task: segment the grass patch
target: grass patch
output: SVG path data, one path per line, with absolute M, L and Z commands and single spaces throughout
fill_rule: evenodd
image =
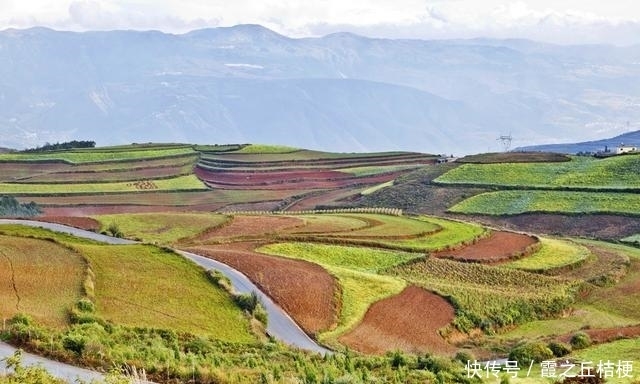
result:
M 609 360 L 617 364 L 618 360 L 632 361 L 640 356 L 640 339 L 637 338 L 633 339 L 628 339 L 618 340 L 613 342 L 600 344 L 576 352 L 572 355 L 584 361 L 595 361 L 596 363 L 602 360 L 606 361 Z M 636 359 L 636 365 L 638 362 Z
M 258 249 L 258 252 L 275 255 L 301 259 L 313 262 L 317 264 L 347 268 L 362 272 L 376 273 L 396 265 L 421 257 L 423 255 L 409 253 L 359 247 L 304 243 L 296 242 L 298 243 L 281 243 L 264 246 Z
M 597 213 L 605 213 L 637 215 L 640 210 L 640 195 L 631 193 L 595 192 L 549 191 L 528 190 L 530 191 L 500 191 L 483 193 L 467 199 L 451 207 L 449 211 L 458 213 L 471 214 L 500 215 L 514 215 L 528 212 Z
M 413 237 L 433 233 L 441 228 L 433 222 L 400 216 L 395 216 L 375 214 L 344 214 L 345 218 L 351 216 L 355 218 L 361 219 L 369 223 L 368 227 L 341 233 L 332 233 L 331 236 L 360 237 L 372 237 L 376 238 L 393 237 Z
M 374 175 L 389 173 L 400 171 L 413 169 L 426 166 L 422 164 L 403 164 L 401 165 L 391 165 L 369 166 L 365 166 L 344 168 L 334 169 L 338 171 L 351 174 L 357 177 L 369 176 Z
M 0 304 L 0 318 L 7 319 L 19 312 L 28 314 L 41 323 L 53 327 L 62 327 L 68 325 L 68 311 L 82 295 L 82 284 L 86 267 L 86 263 L 78 253 L 50 241 L 28 238 L 0 235 Z
M 192 213 L 142 213 L 138 214 L 125 214 L 103 215 L 93 217 L 100 222 L 103 228 L 105 228 L 112 223 L 115 223 L 127 238 L 137 238 L 147 242 L 153 242 L 161 244 L 167 244 L 175 242 L 181 239 L 194 236 L 209 228 L 219 226 L 229 220 L 229 217 L 220 214 Z
M 547 238 L 540 238 L 541 248 L 533 254 L 527 257 L 513 261 L 504 266 L 534 272 L 548 272 L 577 265 L 585 261 L 590 256 L 590 251 L 585 247 L 567 240 L 563 240 Z
M 250 342 L 255 341 L 249 330 L 248 321 L 234 303 L 228 293 L 210 283 L 204 271 L 178 255 L 153 246 L 141 245 L 108 246 L 100 245 L 76 245 L 75 247 L 87 258 L 96 276 L 95 292 L 97 311 L 99 315 L 118 324 L 137 327 L 149 327 L 171 329 L 178 331 L 210 336 L 220 340 L 236 342 Z
M 359 193 L 364 196 L 369 195 L 384 188 L 389 187 L 394 185 L 394 181 L 392 180 L 387 182 L 386 182 L 366 189 Z
M 55 184 L 38 184 L 34 183 L 26 184 L 0 183 L 0 193 L 9 194 L 29 195 L 42 194 L 80 194 L 103 193 L 133 192 L 150 191 L 164 191 L 207 190 L 206 186 L 194 175 L 183 176 L 166 179 L 148 180 L 143 180 L 136 182 L 123 182 L 89 183 Z
M 234 152 L 234 153 L 255 154 L 279 154 L 296 152 L 300 150 L 300 149 L 292 147 L 280 145 L 253 144 L 252 144 L 245 146 Z

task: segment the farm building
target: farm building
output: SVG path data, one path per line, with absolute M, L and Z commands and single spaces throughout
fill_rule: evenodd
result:
M 638 151 L 637 146 L 634 146 L 621 144 L 617 147 L 616 148 L 616 154 L 621 154 L 633 152 L 637 152 Z

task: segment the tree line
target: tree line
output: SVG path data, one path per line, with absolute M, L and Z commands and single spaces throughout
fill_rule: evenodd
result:
M 47 143 L 42 146 L 26 149 L 22 151 L 27 153 L 40 152 L 59 150 L 64 150 L 82 148 L 93 148 L 97 145 L 95 141 L 80 141 L 74 140 L 60 143 L 58 142 L 54 144 Z

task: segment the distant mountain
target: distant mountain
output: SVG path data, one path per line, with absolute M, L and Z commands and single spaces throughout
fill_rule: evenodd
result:
M 179 35 L 150 31 L 120 31 L 73 33 L 40 28 L 0 31 L 0 146 L 21 148 L 68 140 L 94 140 L 100 145 L 150 141 L 214 143 L 245 142 L 275 143 L 308 148 L 341 151 L 407 150 L 458 155 L 499 150 L 498 136 L 512 133 L 515 145 L 568 142 L 619 134 L 630 128 L 640 130 L 640 46 L 558 46 L 522 40 L 492 40 L 488 39 L 436 41 L 373 39 L 342 32 L 318 38 L 291 39 L 255 24 L 224 28 L 205 29 Z
M 515 150 L 553 152 L 558 153 L 575 154 L 581 152 L 591 152 L 593 153 L 606 150 L 604 148 L 613 149 L 622 144 L 634 146 L 640 146 L 640 130 L 638 131 L 630 132 L 608 139 L 606 139 L 569 144 L 563 144 L 541 145 L 518 148 Z

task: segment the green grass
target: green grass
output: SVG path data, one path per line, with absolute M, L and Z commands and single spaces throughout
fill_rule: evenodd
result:
M 402 164 L 400 165 L 391 165 L 369 166 L 365 166 L 334 169 L 341 172 L 349 173 L 357 177 L 369 176 L 400 171 L 413 169 L 426 166 L 422 164 Z
M 625 339 L 597 345 L 575 352 L 571 355 L 580 361 L 589 361 L 593 362 L 593 366 L 597 366 L 602 360 L 602 363 L 612 362 L 615 368 L 613 377 L 607 379 L 607 383 L 636 383 L 640 375 L 639 371 L 640 359 L 640 338 L 633 339 Z M 620 378 L 618 374 L 615 370 L 618 367 L 619 361 L 631 361 L 632 370 L 630 374 L 633 378 Z
M 640 195 L 632 193 L 591 192 L 547 191 L 533 190 L 529 191 L 500 191 L 483 193 L 464 200 L 450 208 L 450 212 L 469 214 L 504 215 L 513 215 L 528 212 L 594 213 L 612 213 L 636 215 L 640 212 Z
M 364 316 L 371 304 L 399 293 L 405 288 L 406 283 L 400 279 L 389 276 L 382 276 L 375 273 L 381 269 L 421 256 L 403 253 L 351 247 L 295 243 L 274 244 L 261 247 L 257 251 L 262 253 L 313 262 L 323 267 L 338 279 L 342 292 L 342 304 L 339 322 L 337 327 L 320 335 L 320 340 L 335 345 L 337 338 L 355 326 Z
M 202 232 L 208 228 L 219 226 L 229 220 L 229 217 L 218 214 L 196 213 L 141 213 L 137 214 L 126 214 L 100 215 L 93 217 L 99 221 L 105 230 L 111 223 L 116 224 L 126 238 L 137 238 L 147 242 L 153 242 L 161 244 L 167 244 L 175 242 L 183 238 L 194 236 Z
M 19 312 L 28 314 L 40 323 L 55 327 L 63 327 L 68 325 L 68 310 L 72 308 L 76 301 L 82 297 L 82 284 L 86 267 L 84 259 L 77 253 L 53 242 L 37 239 L 0 235 L 0 294 L 0 318 L 7 319 Z M 19 233 L 21 227 L 12 227 Z M 0 230 L 5 228 L 1 225 Z
M 193 190 L 207 190 L 206 186 L 194 175 L 186 175 L 167 179 L 145 180 L 140 182 L 145 184 L 152 183 L 156 187 L 152 189 L 145 189 L 136 186 L 138 182 L 118 182 L 96 183 L 53 184 L 22 184 L 0 183 L 0 194 L 36 195 L 49 194 L 80 194 L 103 193 L 131 192 L 150 191 L 170 191 Z
M 587 157 L 574 157 L 571 162 L 551 163 L 509 163 L 487 164 L 465 164 L 452 170 L 437 178 L 436 182 L 447 184 L 471 184 L 525 187 L 570 188 L 608 188 L 617 189 L 640 188 L 640 156 L 635 155 L 613 157 L 601 160 Z
M 76 245 L 75 247 L 87 258 L 95 275 L 95 297 L 98 314 L 108 320 L 127 326 L 163 328 L 178 331 L 210 336 L 220 340 L 236 342 L 252 342 L 255 338 L 250 334 L 248 321 L 226 292 L 215 286 L 208 280 L 204 271 L 180 256 L 153 246 L 141 245 L 108 246 L 102 245 Z
M 544 272 L 579 264 L 585 261 L 590 256 L 590 251 L 585 247 L 567 240 L 563 240 L 547 238 L 540 238 L 541 248 L 533 254 L 527 257 L 513 261 L 504 266 L 534 272 Z
M 277 154 L 290 153 L 295 152 L 300 150 L 300 149 L 292 147 L 280 145 L 253 144 L 242 147 L 233 153 L 256 154 Z
M 296 242 L 298 243 L 282 243 L 267 245 L 258 249 L 258 252 L 301 259 L 313 262 L 317 264 L 333 266 L 352 269 L 357 271 L 375 273 L 416 258 L 422 257 L 422 254 L 417 254 L 359 247 L 304 243 Z
M 137 149 L 133 147 L 115 148 L 102 148 L 79 150 L 56 151 L 37 153 L 14 153 L 0 154 L 0 161 L 48 161 L 53 160 L 64 161 L 76 164 L 85 163 L 147 159 L 176 156 L 194 153 L 197 153 L 189 146 L 176 147 L 142 148 Z
M 480 327 L 487 330 L 557 315 L 573 302 L 579 284 L 547 276 L 534 274 L 509 268 L 487 266 L 479 264 L 464 263 L 442 259 L 429 258 L 389 269 L 389 273 L 451 298 L 457 311 L 456 325 L 462 329 Z
M 636 235 L 629 236 L 621 239 L 620 241 L 628 243 L 640 243 L 640 234 L 634 234 Z
M 360 192 L 360 194 L 365 196 L 371 194 L 384 188 L 389 187 L 394 185 L 394 181 L 392 180 L 387 182 L 383 183 L 377 185 L 366 189 Z

